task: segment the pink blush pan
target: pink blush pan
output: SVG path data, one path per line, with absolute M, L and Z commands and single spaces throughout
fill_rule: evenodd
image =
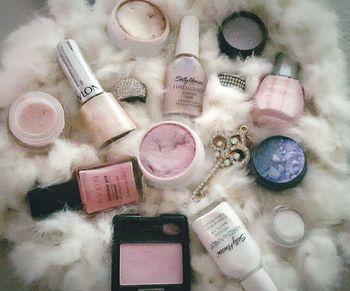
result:
M 187 217 L 183 215 L 164 213 L 159 216 L 153 217 L 141 216 L 137 214 L 132 214 L 116 215 L 113 219 L 113 227 L 114 225 L 112 252 L 112 291 L 152 291 L 178 291 L 191 290 L 190 267 L 189 234 Z
M 183 270 L 182 247 L 181 243 L 124 243 L 120 245 L 120 284 L 124 286 L 131 285 L 156 285 L 167 284 L 183 284 Z

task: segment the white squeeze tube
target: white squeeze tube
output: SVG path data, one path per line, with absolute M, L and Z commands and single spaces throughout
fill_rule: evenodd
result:
M 245 291 L 277 291 L 277 288 L 271 278 L 262 267 L 261 262 L 261 252 L 259 247 L 256 242 L 249 233 L 243 223 L 228 202 L 223 200 L 219 200 L 201 211 L 193 217 L 191 224 L 198 237 L 221 271 L 226 276 L 239 280 Z

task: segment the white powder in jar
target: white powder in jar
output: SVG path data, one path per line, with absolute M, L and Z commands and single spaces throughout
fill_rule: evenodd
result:
M 301 215 L 297 212 L 287 207 L 281 207 L 283 208 L 278 208 L 274 216 L 272 226 L 273 230 L 273 234 L 277 237 L 277 243 L 286 246 L 293 246 L 297 244 L 301 240 L 302 240 L 305 234 L 305 224 L 303 219 Z
M 166 21 L 164 16 L 162 12 L 155 6 L 149 3 L 142 1 L 128 1 L 120 6 L 116 13 L 116 17 L 121 27 L 126 33 L 135 38 L 142 40 L 150 40 L 158 38 L 162 35 L 165 30 L 166 26 Z

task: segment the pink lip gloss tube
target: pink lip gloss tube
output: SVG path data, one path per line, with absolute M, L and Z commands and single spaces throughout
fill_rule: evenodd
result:
M 74 40 L 66 40 L 59 43 L 57 47 L 57 58 L 67 78 L 70 82 L 76 93 L 78 98 L 82 104 L 80 112 L 86 126 L 92 134 L 95 145 L 99 148 L 103 148 L 112 142 L 126 135 L 137 127 L 126 112 L 115 98 L 112 93 L 105 92 L 97 80 L 84 58 L 79 48 Z
M 261 127 L 265 127 L 274 130 L 281 130 L 294 124 L 299 119 L 303 112 L 304 106 L 304 100 L 303 89 L 298 79 L 299 67 L 298 63 L 290 59 L 287 55 L 281 53 L 277 55 L 273 73 L 265 77 L 261 83 L 254 97 L 254 103 L 252 113 L 252 117 L 255 124 Z
M 142 199 L 142 190 L 141 173 L 135 160 L 130 160 L 124 162 L 77 169 L 75 178 L 67 182 L 50 186 L 45 188 L 37 188 L 28 192 L 28 200 L 32 216 L 38 218 L 47 216 L 55 212 L 69 208 L 76 210 L 84 210 L 87 214 L 91 214 L 128 204 L 135 203 Z

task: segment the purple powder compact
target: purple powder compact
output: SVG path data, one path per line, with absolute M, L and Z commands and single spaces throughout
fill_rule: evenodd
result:
M 166 214 L 156 217 L 144 217 L 132 215 L 125 215 L 115 216 L 113 220 L 114 226 L 112 253 L 112 291 L 159 291 L 190 291 L 190 261 L 189 248 L 188 225 L 187 219 L 184 215 L 170 214 Z
M 252 171 L 256 177 L 256 182 L 265 187 L 274 190 L 284 190 L 293 187 L 302 180 L 306 172 L 307 166 L 305 154 L 300 144 L 288 137 L 282 136 L 272 136 L 263 141 L 252 151 L 251 166 Z
M 256 15 L 252 13 L 244 11 L 236 12 L 224 19 L 219 29 L 218 39 L 221 52 L 232 58 L 236 58 L 237 56 L 244 59 L 253 55 L 260 55 L 264 49 L 267 37 L 267 30 L 261 19 Z

